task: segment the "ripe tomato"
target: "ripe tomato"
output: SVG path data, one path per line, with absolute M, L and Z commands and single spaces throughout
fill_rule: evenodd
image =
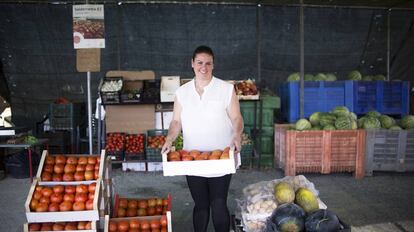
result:
M 58 212 L 60 210 L 59 203 L 51 203 L 48 208 L 48 211 L 51 212 Z
M 66 162 L 66 157 L 62 155 L 57 155 L 55 159 L 55 164 L 65 164 Z
M 73 206 L 72 202 L 68 201 L 62 201 L 64 202 L 60 203 L 59 207 L 60 211 L 71 211 Z
M 73 205 L 73 210 L 76 211 L 81 211 L 85 210 L 85 203 L 82 201 L 76 201 Z
M 64 193 L 64 188 L 66 188 L 62 185 L 57 185 L 52 187 L 54 188 L 52 189 L 54 193 Z
M 118 224 L 118 231 L 125 232 L 123 231 L 128 231 L 129 229 L 129 223 L 126 221 L 120 221 Z
M 79 184 L 81 185 L 77 185 L 76 188 L 76 193 L 88 193 L 88 186 L 83 184 Z
M 65 193 L 70 193 L 74 194 L 76 191 L 76 186 L 70 185 L 66 186 L 65 187 Z
M 109 224 L 109 232 L 116 232 L 118 227 L 117 223 L 113 221 L 110 221 Z
M 66 161 L 67 164 L 71 164 L 76 165 L 78 161 L 77 157 L 71 156 L 69 156 Z

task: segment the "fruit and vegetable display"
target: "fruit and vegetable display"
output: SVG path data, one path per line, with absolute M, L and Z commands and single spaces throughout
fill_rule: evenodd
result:
M 385 81 L 386 77 L 385 76 L 381 74 L 371 75 L 364 75 L 364 76 L 357 70 L 351 70 L 347 75 L 344 79 L 344 80 L 365 81 Z M 304 74 L 304 81 L 337 81 L 338 79 L 335 73 L 323 73 L 321 72 L 314 75 L 309 73 Z M 295 81 L 300 81 L 300 74 L 299 72 L 295 72 L 290 74 L 289 74 L 286 80 L 290 82 Z
M 106 151 L 110 153 L 113 152 L 119 152 L 123 151 L 125 142 L 125 134 L 123 133 L 108 133 L 106 137 L 106 148 L 105 146 Z
M 102 159 L 98 156 L 85 156 L 47 155 L 45 158 L 41 174 L 41 181 L 87 181 L 99 179 L 100 159 Z
M 129 134 L 125 136 L 125 152 L 130 153 L 136 153 L 134 154 L 140 153 L 144 153 L 145 143 L 145 135 L 143 134 Z
M 42 186 L 38 185 L 36 186 L 30 201 L 30 212 L 50 212 L 69 211 L 73 211 L 94 210 L 94 204 L 95 190 L 97 187 L 95 182 L 90 184 L 68 185 Z
M 414 115 L 407 115 L 402 118 L 399 121 L 387 115 L 383 115 L 378 112 L 373 110 L 368 112 L 363 116 L 358 118 L 356 114 L 352 112 L 345 106 L 338 106 L 333 108 L 330 112 L 315 112 L 310 115 L 309 119 L 301 118 L 295 124 L 294 129 L 299 131 L 308 130 L 351 130 L 360 128 L 365 129 L 377 129 L 381 128 L 393 130 L 398 130 L 405 129 L 409 130 L 414 129 Z
M 147 148 L 161 149 L 165 141 L 166 136 L 164 135 L 156 135 L 152 136 L 148 136 L 147 144 Z
M 92 222 L 88 221 L 81 221 L 79 222 L 62 222 L 34 223 L 30 223 L 28 226 L 28 230 L 31 231 L 62 231 L 83 230 L 91 230 L 92 228 Z
M 176 150 L 182 150 L 183 148 L 183 138 L 182 134 L 180 134 L 173 143 L 173 147 L 174 146 Z
M 230 157 L 229 158 L 230 147 L 226 147 L 226 148 L 222 150 L 206 151 L 202 151 L 194 150 L 188 151 L 184 150 L 172 151 L 167 154 L 167 157 L 168 161 L 183 161 L 204 160 L 214 160 L 225 159 L 229 159 Z
M 165 215 L 169 207 L 169 202 L 167 198 L 161 198 L 139 199 L 133 199 L 119 198 L 118 207 L 116 208 L 113 216 L 117 218 L 122 217 L 148 216 L 161 215 Z
M 109 226 L 108 231 L 110 232 L 133 231 L 137 231 L 160 232 L 166 232 L 168 231 L 167 226 L 168 228 L 168 221 L 167 217 L 164 215 L 159 218 L 149 219 L 138 218 L 140 219 L 134 218 L 122 220 L 117 220 L 111 219 L 109 222 Z
M 265 227 L 268 219 L 276 209 L 286 204 L 291 204 L 296 203 L 301 210 L 305 212 L 303 207 L 305 207 L 307 212 L 311 212 L 320 208 L 324 208 L 324 204 L 319 205 L 318 192 L 312 183 L 306 179 L 302 174 L 298 176 L 288 176 L 282 179 L 277 179 L 269 181 L 264 181 L 249 185 L 243 189 L 243 199 L 237 200 L 242 217 L 242 221 L 247 232 L 257 232 L 262 231 Z
M 236 94 L 242 96 L 254 95 L 258 94 L 258 90 L 256 85 L 254 81 L 250 79 L 247 80 L 239 81 L 235 83 Z

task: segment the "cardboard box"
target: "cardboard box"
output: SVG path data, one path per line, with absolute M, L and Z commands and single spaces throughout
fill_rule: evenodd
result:
M 236 164 L 239 164 L 237 156 L 234 155 L 234 150 L 230 150 L 229 154 L 230 158 L 229 159 L 211 160 L 204 160 L 182 161 L 168 161 L 166 152 L 162 156 L 163 162 L 163 175 L 166 176 L 192 175 L 209 175 L 228 174 L 236 172 Z
M 154 72 L 150 70 L 140 71 L 129 71 L 111 70 L 113 71 L 108 71 L 105 76 L 108 77 L 123 77 L 123 80 L 132 80 L 130 81 L 139 80 L 150 80 L 155 79 L 155 74 Z
M 161 90 L 160 92 L 161 102 L 173 102 L 175 97 L 175 92 L 180 86 L 180 77 L 178 76 L 162 76 L 161 79 Z
M 98 231 L 97 221 L 91 221 L 91 229 L 89 230 L 77 230 L 75 231 L 82 232 L 94 232 Z M 29 225 L 32 223 L 24 223 L 23 228 L 23 232 L 29 232 Z M 65 230 L 60 231 L 62 232 Z M 52 223 L 54 222 L 49 222 Z
M 108 105 L 106 108 L 106 127 L 107 133 L 120 132 L 132 134 L 142 133 L 146 133 L 147 130 L 155 129 L 155 105 L 147 104 L 149 105 Z
M 146 171 L 146 163 L 144 162 L 123 162 L 122 165 L 122 170 L 125 171 Z
M 162 162 L 148 162 L 147 165 L 147 171 L 161 171 L 163 170 L 163 166 Z
M 172 120 L 173 114 L 173 112 L 171 111 L 169 112 L 156 112 L 155 115 L 155 129 L 159 129 L 161 130 L 165 129 L 169 129 L 169 126 Z
M 118 218 L 110 218 L 109 215 L 105 215 L 105 221 L 104 232 L 109 232 L 109 222 L 111 221 L 115 222 L 124 221 L 128 221 L 134 219 L 135 219 L 139 221 L 145 221 L 149 222 L 152 220 L 158 220 L 163 216 L 154 216 L 136 217 Z M 172 232 L 172 230 L 171 211 L 167 211 L 166 215 L 167 219 L 167 232 Z

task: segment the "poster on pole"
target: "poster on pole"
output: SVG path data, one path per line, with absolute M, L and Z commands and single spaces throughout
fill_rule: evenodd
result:
M 104 5 L 92 5 L 88 4 L 86 5 L 73 5 L 73 40 L 75 49 L 92 48 L 105 48 L 104 29 Z

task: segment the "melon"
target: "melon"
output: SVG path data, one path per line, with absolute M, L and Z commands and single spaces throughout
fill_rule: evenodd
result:
M 312 125 L 312 126 L 319 125 L 320 117 L 323 114 L 320 112 L 315 112 L 311 114 L 309 118 L 309 120 Z
M 388 129 L 393 126 L 395 125 L 395 120 L 391 117 L 387 115 L 382 115 L 378 118 L 381 124 L 382 128 L 384 128 Z
M 314 80 L 314 76 L 311 74 L 305 74 L 304 79 L 306 81 L 313 81 Z
M 323 130 L 336 130 L 336 127 L 334 125 L 328 124 L 329 125 L 325 125 L 323 128 Z
M 379 120 L 375 117 L 373 117 L 367 116 L 364 121 L 363 124 L 363 128 L 366 129 L 377 129 L 381 128 L 381 124 Z
M 334 108 L 333 108 L 331 112 L 332 113 L 337 117 L 346 116 L 348 116 L 350 112 L 348 108 L 345 106 L 338 106 Z
M 336 75 L 332 73 L 327 73 L 326 76 L 326 81 L 336 81 L 337 79 Z
M 363 77 L 362 76 L 362 81 L 372 81 L 373 80 L 373 76 L 368 75 Z
M 365 116 L 373 117 L 377 118 L 381 116 L 381 113 L 378 112 L 374 110 L 370 110 L 372 111 L 367 112 Z
M 335 127 L 339 130 L 345 130 L 352 129 L 352 119 L 351 121 L 350 117 L 344 116 L 340 116 L 342 117 L 338 117 L 335 122 Z
M 314 76 L 314 81 L 325 81 L 327 79 L 325 74 L 321 73 L 318 73 L 318 74 Z
M 313 192 L 306 188 L 302 188 L 304 187 L 300 188 L 296 191 L 295 202 L 297 204 L 303 208 L 303 209 L 306 213 L 310 213 L 315 211 L 319 209 L 319 204 L 317 198 L 313 193 Z
M 290 203 L 294 201 L 295 197 L 295 193 L 293 187 L 289 184 L 285 182 L 280 182 L 274 186 L 274 196 L 278 204 Z

